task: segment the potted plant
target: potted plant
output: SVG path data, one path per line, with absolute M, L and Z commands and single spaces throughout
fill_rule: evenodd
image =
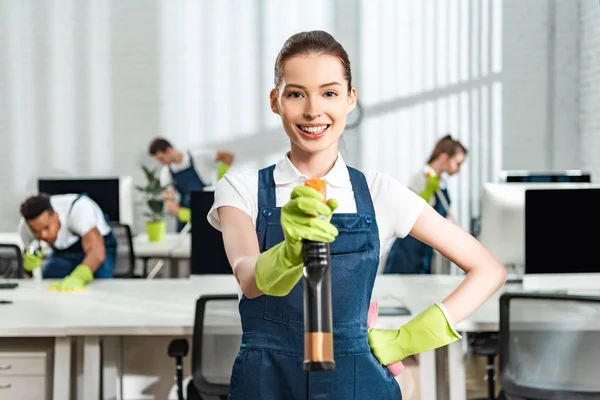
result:
M 163 193 L 167 186 L 161 186 L 156 167 L 150 169 L 142 164 L 142 168 L 146 178 L 146 185 L 142 186 L 136 185 L 136 189 L 141 192 L 145 200 L 145 203 L 149 210 L 143 214 L 150 219 L 146 223 L 146 229 L 149 242 L 158 242 L 163 240 L 164 235 L 166 228 L 166 223 L 164 220 L 164 204 Z

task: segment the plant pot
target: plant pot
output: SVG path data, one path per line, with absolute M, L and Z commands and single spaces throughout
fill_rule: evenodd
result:
M 163 240 L 166 229 L 166 221 L 148 221 L 146 224 L 146 229 L 148 237 L 148 242 L 159 242 Z

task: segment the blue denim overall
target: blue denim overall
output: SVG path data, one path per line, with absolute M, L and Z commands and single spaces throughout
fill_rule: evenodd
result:
M 301 279 L 287 296 L 277 297 L 265 295 L 252 299 L 242 297 L 239 306 L 243 331 L 241 347 L 234 363 L 231 379 L 229 399 L 252 400 L 318 400 L 322 399 L 345 400 L 359 399 L 396 400 L 401 399 L 401 392 L 396 381 L 386 368 L 381 366 L 372 354 L 368 343 L 367 332 L 367 316 L 378 263 L 380 249 L 378 232 L 373 205 L 365 177 L 362 173 L 352 168 L 348 168 L 355 196 L 357 213 L 335 213 L 331 221 L 339 229 L 339 236 L 331 245 L 332 303 L 335 369 L 329 372 L 306 372 L 303 368 L 303 288 Z M 259 171 L 257 233 L 260 247 L 263 252 L 284 240 L 280 221 L 280 208 L 276 208 L 275 184 L 273 178 L 274 165 Z
M 66 249 L 59 249 L 52 247 L 53 250 L 51 255 L 44 265 L 43 270 L 43 277 L 52 279 L 63 278 L 70 274 L 85 258 L 85 253 L 82 247 L 81 238 Z M 105 254 L 105 260 L 94 273 L 94 278 L 112 278 L 116 260 L 117 242 L 111 230 L 111 232 L 104 236 Z M 88 195 L 84 194 L 80 194 L 72 203 L 69 212 L 70 213 L 74 204 L 82 197 Z M 105 214 L 106 223 L 110 223 Z
M 384 271 L 385 274 L 429 274 L 431 270 L 431 263 L 433 255 L 433 249 L 429 246 L 409 235 L 404 238 L 397 238 L 390 249 Z M 439 193 L 441 192 L 449 206 L 450 200 L 447 189 L 443 188 L 435 193 L 436 202 L 434 208 L 442 217 L 447 217 L 447 211 L 440 200 Z
M 190 162 L 190 166 L 177 172 L 173 172 L 170 168 L 171 175 L 176 189 L 180 195 L 180 206 L 183 207 L 190 208 L 191 202 L 191 191 L 202 191 L 206 185 L 203 183 L 195 169 L 192 154 L 188 153 Z M 177 231 L 180 232 L 186 224 L 178 220 L 177 223 Z

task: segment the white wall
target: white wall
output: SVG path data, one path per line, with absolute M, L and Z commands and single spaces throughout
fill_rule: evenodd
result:
M 0 148 L 0 192 L 4 193 L 0 215 L 0 231 L 14 230 L 18 220 L 18 204 L 36 191 L 36 180 L 39 175 L 84 176 L 128 175 L 141 182 L 140 164 L 152 162 L 146 153 L 149 142 L 154 136 L 166 136 L 178 147 L 211 146 L 231 149 L 237 153 L 239 163 L 256 167 L 266 165 L 284 153 L 287 142 L 268 106 L 268 92 L 271 87 L 273 65 L 278 50 L 288 36 L 299 30 L 321 28 L 334 32 L 332 1 L 289 2 L 250 0 L 213 1 L 121 0 L 5 0 L 0 3 L 0 132 L 4 143 Z M 138 209 L 136 227 L 138 232 L 143 229 L 143 219 Z
M 0 8 L 0 131 L 5 145 L 0 148 L 0 190 L 5 194 L 0 211 L 0 230 L 13 230 L 18 219 L 18 204 L 35 190 L 35 179 L 41 175 L 130 175 L 140 181 L 139 164 L 153 161 L 145 153 L 152 136 L 167 136 L 177 147 L 204 146 L 228 148 L 238 153 L 240 165 L 258 167 L 277 160 L 288 144 L 276 117 L 269 111 L 267 99 L 275 56 L 284 39 L 298 30 L 319 28 L 331 31 L 348 49 L 353 63 L 354 80 L 367 115 L 361 129 L 347 132 L 343 154 L 355 166 L 384 170 L 404 182 L 423 163 L 436 139 L 447 131 L 457 135 L 471 150 L 463 172 L 451 184 L 462 225 L 467 227 L 470 215 L 477 215 L 480 183 L 496 178 L 498 169 L 582 168 L 580 151 L 588 147 L 579 141 L 577 126 L 584 112 L 577 108 L 579 63 L 577 55 L 578 3 L 553 0 L 451 0 L 440 4 L 434 1 L 339 1 L 287 2 L 252 0 L 234 0 L 214 2 L 147 0 L 96 1 L 92 0 L 4 0 Z M 136 231 L 143 229 L 143 219 L 138 209 Z M 593 18 L 588 16 L 588 31 L 594 30 Z
M 504 11 L 504 94 L 503 169 L 531 169 L 535 170 L 574 169 L 582 167 L 579 151 L 580 147 L 577 129 L 577 25 L 577 3 L 571 1 L 549 0 L 505 0 Z
M 581 155 L 584 168 L 591 171 L 593 180 L 597 182 L 600 178 L 600 129 L 600 6 L 596 0 L 579 0 L 579 79 L 578 126 L 581 139 Z

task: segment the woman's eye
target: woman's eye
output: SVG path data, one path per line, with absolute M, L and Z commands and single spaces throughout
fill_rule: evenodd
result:
M 301 96 L 301 94 L 297 92 L 292 92 L 287 95 L 288 98 L 300 98 Z
M 326 98 L 327 97 L 333 97 L 337 96 L 337 93 L 330 91 L 329 91 L 324 94 Z

